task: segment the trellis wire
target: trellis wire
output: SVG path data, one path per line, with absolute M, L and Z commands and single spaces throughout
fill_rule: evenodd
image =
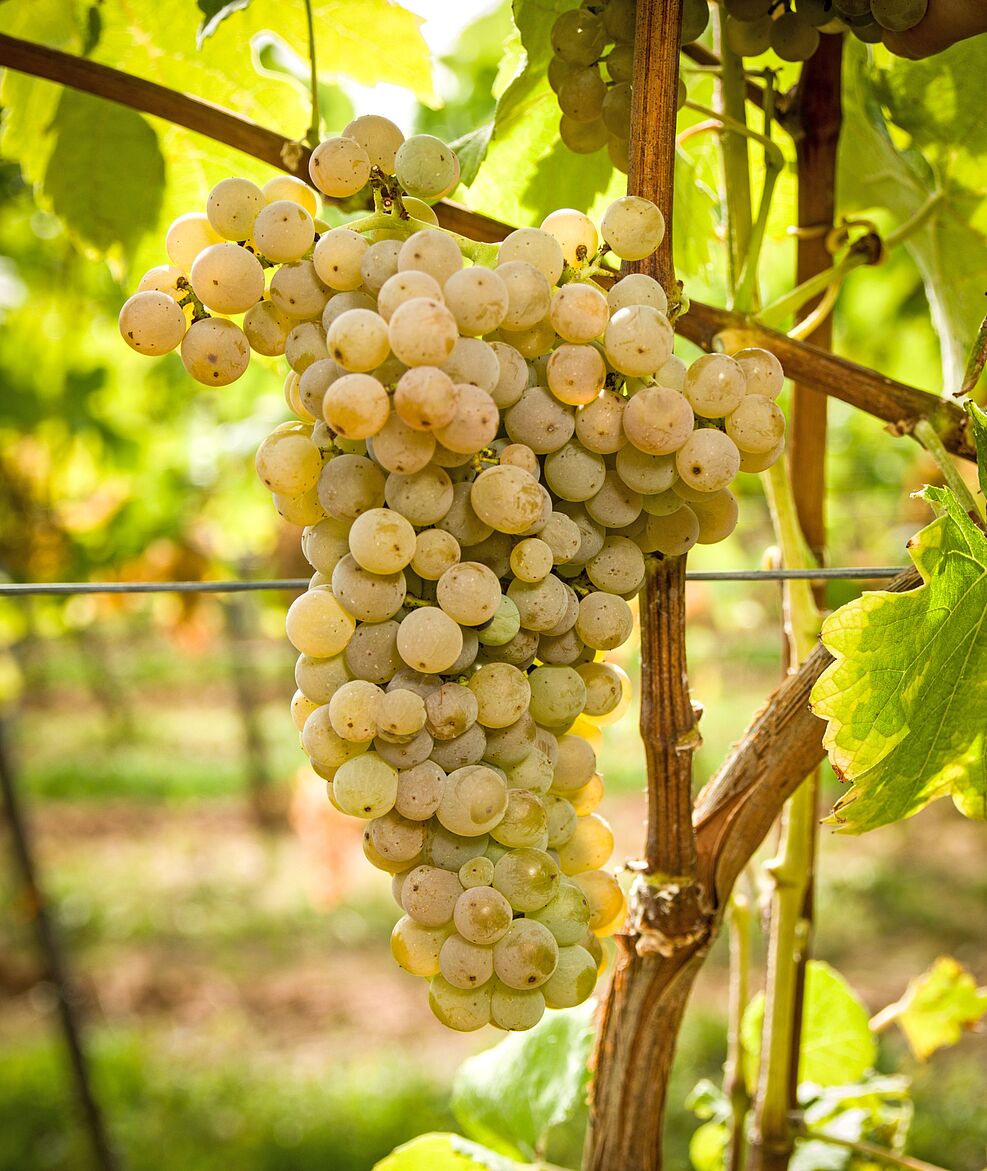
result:
M 60 596 L 106 594 L 202 593 L 233 593 L 253 591 L 293 591 L 306 589 L 310 583 L 310 578 L 209 581 L 141 582 L 13 583 L 0 583 L 0 596 Z M 876 567 L 830 567 L 817 569 L 712 571 L 688 571 L 686 580 L 703 582 L 816 580 L 872 580 L 893 578 L 905 570 L 906 566 L 880 566 Z

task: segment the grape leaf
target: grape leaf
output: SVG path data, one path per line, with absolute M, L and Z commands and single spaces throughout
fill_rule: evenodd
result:
M 922 495 L 946 512 L 912 539 L 908 550 L 925 584 L 907 593 L 869 592 L 837 610 L 823 623 L 822 640 L 836 660 L 819 678 L 810 696 L 814 712 L 829 722 L 823 739 L 835 770 L 854 787 L 836 804 L 832 820 L 844 832 L 859 833 L 909 817 L 936 798 L 949 795 L 964 815 L 981 819 L 987 816 L 987 764 L 984 753 L 987 725 L 987 536 L 966 514 L 950 490 L 928 487 Z
M 970 1028 L 987 1015 L 987 988 L 978 989 L 971 973 L 952 957 L 940 957 L 929 970 L 911 981 L 901 999 L 880 1013 L 882 1023 L 896 1021 L 904 1034 L 911 1050 L 918 1060 L 925 1061 L 937 1049 L 957 1043 L 964 1030 Z
M 978 476 L 981 494 L 987 499 L 987 414 L 975 403 L 971 401 L 966 404 L 971 420 L 977 458 Z
M 162 202 L 165 165 L 155 132 L 144 117 L 130 109 L 67 88 L 63 91 L 50 129 L 54 140 L 42 184 L 42 197 L 65 223 L 82 249 L 104 255 L 117 243 L 128 253 L 147 230 L 156 223 Z
M 593 1037 L 592 1018 L 595 1006 L 591 1001 L 575 1009 L 553 1012 L 527 1033 L 512 1034 L 498 1044 L 464 1062 L 455 1079 L 451 1104 L 454 1116 L 469 1136 L 501 1153 L 520 1159 L 544 1157 L 550 1149 L 555 1159 L 578 1161 L 587 1118 L 586 1091 L 589 1076 L 587 1066 Z
M 887 209 L 901 225 L 920 214 L 904 243 L 920 270 L 942 349 L 943 381 L 946 388 L 959 389 L 967 356 L 983 315 L 983 272 L 987 264 L 987 208 L 982 179 L 987 153 L 987 133 L 982 116 L 984 75 L 987 70 L 987 38 L 977 37 L 961 43 L 927 61 L 907 61 L 853 42 L 846 45 L 844 64 L 844 118 L 839 161 L 840 208 L 847 213 Z
M 198 7 L 202 13 L 202 22 L 199 28 L 196 39 L 197 47 L 201 49 L 206 39 L 214 33 L 221 23 L 235 12 L 245 9 L 251 0 L 197 0 Z
M 558 137 L 559 107 L 547 80 L 547 68 L 552 56 L 550 30 L 559 13 L 572 6 L 567 0 L 514 0 L 513 15 L 524 53 L 521 67 L 499 97 L 492 131 L 482 165 L 470 189 L 470 205 L 514 225 L 538 222 L 559 205 L 559 191 L 564 191 L 566 205 L 588 212 L 599 211 L 624 191 L 624 178 L 612 168 L 606 149 L 587 155 L 576 155 L 565 148 Z
M 421 32 L 422 17 L 389 0 L 312 0 L 317 62 L 320 76 L 345 76 L 367 86 L 383 81 L 408 89 L 425 102 L 435 101 L 431 56 Z M 309 49 L 305 7 L 302 3 L 284 4 L 282 0 L 251 0 L 248 8 L 245 4 L 214 29 L 202 55 L 210 59 L 215 52 L 229 57 L 243 53 L 243 43 L 258 34 L 274 31 L 293 51 L 307 61 Z M 342 126 L 328 128 L 338 132 Z
M 694 1171 L 722 1171 L 729 1143 L 730 1130 L 723 1122 L 712 1121 L 703 1124 L 692 1134 L 689 1145 L 689 1158 Z
M 432 1133 L 420 1136 L 397 1148 L 389 1155 L 374 1165 L 373 1171 L 521 1171 L 521 1165 L 454 1134 L 444 1133 Z
M 799 1081 L 813 1083 L 817 1086 L 838 1086 L 863 1078 L 873 1066 L 877 1055 L 877 1046 L 868 1022 L 868 1013 L 843 976 L 829 965 L 819 961 L 809 961 L 806 972 L 805 1009 L 803 1018 Z M 764 1013 L 764 994 L 759 992 L 748 1005 L 742 1021 L 742 1034 L 746 1055 L 746 1079 L 752 1091 L 756 1084 Z

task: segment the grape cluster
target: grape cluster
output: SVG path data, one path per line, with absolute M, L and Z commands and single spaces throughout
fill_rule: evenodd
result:
M 600 938 L 619 928 L 626 910 L 621 887 L 606 867 L 614 837 L 597 810 L 602 797 L 592 722 L 616 719 L 630 702 L 626 674 L 604 658 L 632 635 L 631 600 L 644 584 L 647 555 L 681 555 L 697 542 L 719 541 L 735 527 L 738 504 L 727 486 L 740 470 L 762 470 L 783 448 L 785 419 L 774 401 L 784 380 L 778 360 L 764 350 L 707 355 L 688 366 L 672 354 L 673 335 L 662 285 L 640 272 L 611 282 L 606 254 L 633 261 L 652 255 L 665 233 L 661 211 L 644 198 L 619 198 L 596 226 L 577 210 L 554 211 L 540 227 L 514 230 L 499 246 L 474 244 L 425 222 L 429 207 L 458 173 L 453 151 L 432 139 L 424 153 L 384 118 L 361 119 L 313 152 L 311 178 L 328 195 L 349 194 L 371 174 L 389 202 L 366 221 L 317 233 L 308 190 L 280 178 L 269 193 L 232 178 L 213 189 L 205 218 L 182 217 L 167 235 L 173 265 L 124 305 L 120 328 L 136 350 L 154 354 L 178 343 L 192 376 L 217 386 L 240 374 L 250 349 L 289 359 L 285 396 L 297 419 L 279 425 L 257 450 L 256 469 L 282 517 L 303 527 L 302 549 L 315 574 L 286 615 L 287 637 L 298 652 L 292 714 L 304 748 L 338 810 L 366 821 L 364 848 L 370 863 L 392 874 L 394 896 L 403 913 L 391 936 L 396 962 L 430 982 L 430 1007 L 453 1029 L 529 1029 L 548 1008 L 573 1006 L 591 995 L 603 960 Z M 222 314 L 244 312 L 242 328 Z M 276 269 L 266 288 L 263 263 Z
M 915 26 L 925 15 L 929 0 L 786 0 L 722 0 L 725 11 L 724 35 L 730 48 L 740 56 L 755 56 L 771 49 L 784 60 L 795 62 L 807 60 L 817 49 L 821 32 L 834 34 L 849 31 L 866 43 L 879 43 L 887 31 L 904 31 Z
M 599 4 L 589 4 L 562 12 L 551 29 L 552 59 L 548 67 L 548 81 L 556 95 L 562 115 L 559 127 L 560 140 L 574 153 L 589 154 L 606 147 L 615 168 L 627 173 L 628 161 L 636 5 L 635 0 L 606 0 Z M 709 22 L 708 0 L 684 0 L 681 40 L 683 44 L 698 40 Z M 679 82 L 679 107 L 687 97 L 683 81 Z

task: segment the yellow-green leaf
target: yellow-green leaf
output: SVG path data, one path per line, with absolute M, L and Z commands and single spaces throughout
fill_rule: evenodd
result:
M 880 591 L 866 594 L 836 611 L 823 623 L 822 640 L 836 660 L 817 681 L 810 698 L 815 713 L 828 721 L 823 740 L 836 771 L 854 786 L 837 804 L 833 818 L 842 831 L 858 833 L 907 818 L 938 797 L 949 796 L 967 817 L 987 818 L 987 762 L 985 756 L 987 697 L 987 535 L 968 517 L 949 490 L 928 487 L 923 494 L 945 512 L 911 541 L 909 550 L 925 584 L 903 595 Z
M 822 1087 L 843 1085 L 863 1079 L 873 1066 L 878 1050 L 869 1026 L 867 1011 L 843 976 L 829 965 L 819 961 L 810 961 L 806 971 L 805 1008 L 803 1019 L 799 1071 L 799 1082 L 810 1082 Z M 764 995 L 759 993 L 749 1004 L 743 1018 L 742 1033 L 747 1060 L 746 1075 L 751 1089 L 755 1085 L 760 1052 L 764 1010 Z
M 895 1021 L 901 1029 L 914 1055 L 922 1062 L 938 1049 L 956 1043 L 964 1031 L 972 1027 L 987 1015 L 987 988 L 978 988 L 972 974 L 956 960 L 950 957 L 940 957 L 928 971 L 912 980 L 902 998 L 878 1015 L 882 1025 Z

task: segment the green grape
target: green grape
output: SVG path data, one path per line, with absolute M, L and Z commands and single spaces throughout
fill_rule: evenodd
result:
M 181 342 L 186 330 L 186 319 L 183 310 L 172 297 L 163 292 L 150 289 L 136 293 L 122 307 L 119 318 L 120 332 L 127 344 L 133 349 L 148 356 L 158 356 L 171 351 Z
M 496 975 L 504 984 L 517 989 L 530 989 L 539 987 L 549 979 L 557 967 L 559 955 L 559 947 L 551 933 L 545 926 L 530 919 L 517 919 L 493 948 L 493 962 Z
M 547 1006 L 553 1008 L 570 1008 L 583 1002 L 592 994 L 597 982 L 597 964 L 592 955 L 581 946 L 560 946 L 557 966 L 552 975 L 541 988 Z
M 491 999 L 491 1023 L 502 1029 L 512 1031 L 520 1031 L 532 1028 L 543 1016 L 547 1004 L 539 989 L 523 990 L 512 988 L 495 977 Z
M 479 988 L 461 989 L 454 986 L 440 973 L 432 978 L 429 988 L 429 1006 L 435 1016 L 442 1024 L 457 1031 L 473 1031 L 490 1022 L 491 1012 L 491 988 L 488 984 Z
M 428 201 L 441 198 L 455 187 L 459 177 L 459 163 L 454 151 L 434 136 L 422 134 L 407 138 L 397 150 L 394 163 L 395 175 L 402 188 L 410 195 Z
M 776 0 L 723 0 L 724 7 L 728 15 L 742 21 L 749 21 L 756 20 L 769 14 Z
M 874 20 L 884 28 L 890 31 L 902 32 L 914 27 L 924 18 L 928 8 L 928 0 L 871 0 L 871 12 Z
M 542 908 L 556 895 L 560 881 L 560 871 L 555 862 L 543 851 L 531 848 L 520 848 L 509 850 L 495 865 L 493 887 L 502 894 L 516 911 L 529 912 Z
M 794 12 L 786 12 L 773 21 L 770 32 L 771 47 L 778 56 L 787 61 L 797 62 L 806 60 L 811 57 L 818 47 L 820 34 L 814 26 Z
M 796 9 L 801 18 L 816 27 L 820 27 L 832 21 L 836 13 L 833 0 L 797 0 Z
M 878 44 L 882 42 L 884 34 L 886 30 L 876 21 L 852 24 L 850 30 L 856 38 L 864 43 L 871 44 Z
M 737 55 L 743 57 L 757 56 L 767 51 L 771 45 L 771 33 L 773 21 L 769 15 L 750 21 L 744 21 L 728 15 L 724 23 L 724 35 L 728 46 Z
M 482 987 L 493 976 L 493 955 L 491 947 L 474 943 L 465 939 L 456 933 L 452 933 L 446 938 L 441 947 L 439 957 L 440 972 L 453 987 L 464 989 Z
M 540 923 L 549 929 L 561 948 L 577 944 L 585 933 L 590 921 L 590 905 L 584 893 L 575 882 L 568 878 L 563 880 L 555 897 L 541 909 L 528 913 L 527 918 Z
M 634 56 L 633 43 L 617 43 L 604 60 L 610 79 L 615 82 L 630 82 L 633 74 L 633 60 Z
M 506 934 L 513 921 L 513 910 L 506 897 L 499 891 L 487 885 L 477 885 L 467 889 L 459 897 L 454 908 L 454 921 L 456 929 L 462 937 L 474 943 L 486 945 L 494 944 Z M 490 858 L 478 858 L 466 863 L 464 867 L 476 863 L 478 867 L 484 861 L 492 866 Z
M 439 961 L 440 951 L 449 934 L 448 926 L 426 927 L 408 915 L 404 915 L 395 925 L 391 934 L 391 952 L 396 962 L 412 975 L 429 978 L 438 974 L 440 968 Z
M 629 42 L 634 39 L 636 23 L 636 5 L 635 0 L 609 0 L 602 14 L 604 25 L 611 39 L 618 42 L 622 41 Z
M 689 44 L 699 39 L 709 23 L 709 8 L 707 0 L 684 0 L 680 40 L 680 44 Z
M 553 50 L 558 57 L 575 66 L 587 66 L 593 64 L 601 55 L 607 42 L 607 31 L 600 17 L 583 7 L 563 12 L 554 23 L 550 36 Z
M 560 85 L 557 96 L 560 109 L 566 117 L 578 122 L 588 122 L 599 118 L 604 110 L 608 91 L 597 66 L 571 70 Z

